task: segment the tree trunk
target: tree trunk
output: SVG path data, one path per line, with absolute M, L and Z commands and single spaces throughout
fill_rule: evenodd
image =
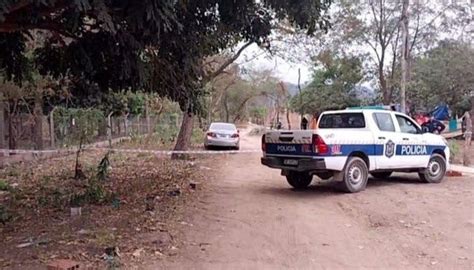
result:
M 194 114 L 190 112 L 185 112 L 183 115 L 181 126 L 174 149 L 176 151 L 183 151 L 188 150 L 191 143 L 191 139 L 192 135 L 194 118 Z M 171 159 L 176 159 L 181 158 L 185 155 L 179 154 L 173 154 Z
M 380 85 L 383 100 L 382 101 L 384 105 L 389 105 L 391 102 L 391 96 L 390 89 L 388 89 L 383 67 L 383 63 L 379 63 L 379 71 L 378 69 Z
M 474 127 L 474 96 L 471 96 L 470 99 L 471 106 L 471 110 L 470 113 L 472 126 Z
M 228 104 L 228 97 L 227 93 L 225 93 L 224 100 L 225 117 L 227 123 L 228 123 L 230 118 Z
M 290 130 L 292 129 L 291 126 L 290 116 L 290 112 L 289 108 L 286 108 L 286 116 L 288 125 L 288 129 Z
M 401 18 L 402 40 L 401 66 L 401 78 L 400 101 L 401 111 L 406 114 L 406 90 L 408 74 L 408 67 L 409 49 L 408 16 L 408 12 L 409 0 L 403 0 L 403 5 Z
M 35 98 L 34 111 L 33 110 L 34 118 L 34 141 L 35 149 L 38 150 L 42 150 L 44 146 L 43 145 L 43 138 L 42 126 L 43 122 L 42 103 L 42 98 L 41 94 L 37 93 Z

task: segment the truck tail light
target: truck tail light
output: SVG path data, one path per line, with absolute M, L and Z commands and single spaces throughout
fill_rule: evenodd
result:
M 264 135 L 266 134 L 262 135 L 261 144 L 261 148 L 264 153 L 266 150 L 266 144 L 265 139 L 266 135 Z
M 313 149 L 314 153 L 322 154 L 326 154 L 329 152 L 329 148 L 328 146 L 320 136 L 316 134 L 314 134 L 312 139 L 313 141 Z

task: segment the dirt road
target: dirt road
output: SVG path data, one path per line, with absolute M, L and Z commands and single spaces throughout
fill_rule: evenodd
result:
M 271 170 L 260 165 L 259 154 L 240 154 L 217 159 L 209 172 L 209 179 L 204 188 L 201 200 L 189 212 L 189 218 L 183 225 L 185 243 L 179 247 L 178 255 L 150 266 L 150 270 L 159 267 L 167 269 L 474 269 L 474 249 L 474 177 L 448 178 L 442 184 L 420 184 L 415 176 L 401 175 L 385 180 L 370 180 L 366 191 L 355 194 L 344 194 L 329 185 L 315 183 L 309 190 L 300 192 L 292 190 L 277 170 Z M 258 148 L 259 138 L 245 138 L 244 147 Z

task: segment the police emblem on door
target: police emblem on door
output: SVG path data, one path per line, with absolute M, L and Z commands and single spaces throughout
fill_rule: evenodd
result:
M 390 158 L 394 155 L 395 151 L 395 143 L 392 141 L 390 140 L 386 143 L 385 148 L 385 156 L 389 158 Z

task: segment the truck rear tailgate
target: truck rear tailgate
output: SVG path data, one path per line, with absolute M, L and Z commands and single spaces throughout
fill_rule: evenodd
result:
M 265 154 L 269 156 L 279 156 L 279 155 L 287 157 L 308 157 L 314 155 L 312 142 L 313 136 L 313 131 L 307 130 L 291 130 L 287 131 L 273 131 L 265 133 Z

